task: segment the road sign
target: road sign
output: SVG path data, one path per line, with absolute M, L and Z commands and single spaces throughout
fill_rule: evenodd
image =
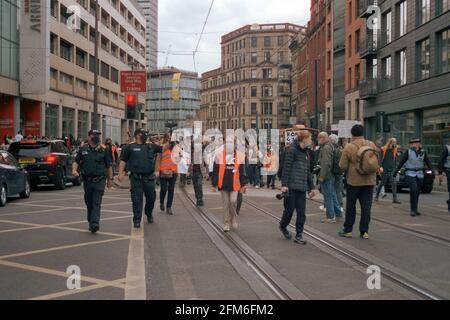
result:
M 363 124 L 359 121 L 353 120 L 340 120 L 338 126 L 338 134 L 339 138 L 351 138 L 351 129 L 354 125 L 361 124 Z
M 144 93 L 147 91 L 146 80 L 147 78 L 146 71 L 120 71 L 120 77 L 121 93 Z

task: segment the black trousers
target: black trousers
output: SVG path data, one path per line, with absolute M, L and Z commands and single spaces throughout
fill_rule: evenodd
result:
M 156 196 L 155 185 L 155 179 L 150 176 L 130 174 L 131 194 L 132 203 L 133 211 L 133 223 L 140 223 L 142 219 L 143 203 L 143 195 L 145 195 L 146 202 L 145 207 L 145 213 L 147 217 L 152 217 L 153 209 Z
M 377 200 L 379 197 L 379 195 L 383 186 L 385 186 L 385 188 L 389 181 L 392 189 L 393 200 L 396 201 L 397 199 L 397 181 L 395 177 L 393 177 L 393 172 L 387 171 L 382 173 L 380 181 L 377 187 L 376 198 Z
M 405 176 L 405 180 L 407 183 L 409 188 L 410 194 L 410 206 L 411 212 L 417 212 L 418 210 L 418 205 L 419 197 L 420 195 L 423 182 L 423 178 L 413 177 L 409 176 Z
M 160 181 L 161 186 L 160 195 L 160 203 L 164 205 L 165 198 L 167 193 L 167 208 L 172 208 L 175 188 L 177 177 L 175 173 L 172 178 L 168 179 L 161 178 Z
M 346 216 L 344 226 L 344 232 L 348 233 L 353 231 L 353 227 L 356 219 L 356 202 L 359 201 L 361 208 L 361 216 L 360 221 L 359 230 L 361 234 L 365 233 L 369 231 L 369 225 L 371 217 L 371 211 L 373 195 L 373 186 L 362 186 L 354 187 L 356 186 L 347 185 L 347 195 L 346 212 Z
M 280 223 L 280 227 L 284 229 L 290 224 L 293 215 L 294 209 L 297 213 L 296 226 L 296 234 L 299 235 L 303 234 L 304 225 L 306 221 L 306 213 L 305 215 L 306 207 L 306 192 L 294 190 L 289 190 L 289 196 L 285 200 L 285 209 Z
M 100 219 L 102 198 L 104 194 L 106 182 L 106 178 L 96 182 L 84 178 L 83 184 L 85 195 L 84 193 L 84 198 L 87 209 L 87 220 L 90 226 L 95 225 L 99 226 Z
M 236 213 L 239 214 L 240 212 L 241 207 L 243 202 L 243 194 L 240 192 L 239 191 L 237 195 L 236 208 Z
M 275 185 L 276 175 L 268 175 L 267 178 L 267 187 L 271 186 L 274 187 Z
M 203 184 L 203 176 L 201 172 L 195 171 L 192 174 L 192 178 L 195 195 L 197 201 L 202 201 L 203 199 L 203 190 L 202 186 Z
M 447 187 L 449 195 L 449 199 L 447 200 L 448 208 L 449 213 L 450 211 L 450 169 L 447 169 L 446 171 L 447 183 Z

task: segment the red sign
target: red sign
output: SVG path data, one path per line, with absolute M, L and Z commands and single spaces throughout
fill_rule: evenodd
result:
M 147 76 L 146 71 L 121 71 L 120 73 L 121 83 L 120 81 L 121 87 L 121 93 L 145 93 L 147 90 L 146 84 Z

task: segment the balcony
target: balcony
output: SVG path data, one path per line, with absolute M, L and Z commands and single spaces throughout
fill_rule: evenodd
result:
M 370 16 L 373 12 L 372 10 L 368 10 L 370 6 L 374 6 L 377 5 L 378 0 L 358 0 L 359 2 L 359 11 L 358 13 L 360 18 L 366 18 Z
M 390 77 L 384 76 L 381 81 L 380 84 L 380 91 L 386 91 L 392 89 L 393 87 L 392 82 L 393 84 L 392 78 Z
M 374 99 L 377 95 L 378 92 L 377 87 L 377 79 L 364 79 L 359 82 L 359 90 L 360 98 L 361 100 L 365 100 Z
M 378 43 L 377 35 L 373 35 L 372 33 L 368 33 L 366 36 L 360 40 L 359 47 L 359 54 L 361 58 L 367 59 L 371 59 L 375 56 L 377 55 L 377 51 Z M 367 32 L 370 32 L 370 30 L 367 30 Z

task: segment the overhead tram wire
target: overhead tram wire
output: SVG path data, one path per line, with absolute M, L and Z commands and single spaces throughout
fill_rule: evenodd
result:
M 213 7 L 215 0 L 211 0 L 211 3 L 204 23 L 198 40 L 196 47 L 193 53 L 192 52 L 193 59 L 194 71 L 197 72 L 195 57 L 198 51 L 199 46 L 205 30 L 207 23 Z

